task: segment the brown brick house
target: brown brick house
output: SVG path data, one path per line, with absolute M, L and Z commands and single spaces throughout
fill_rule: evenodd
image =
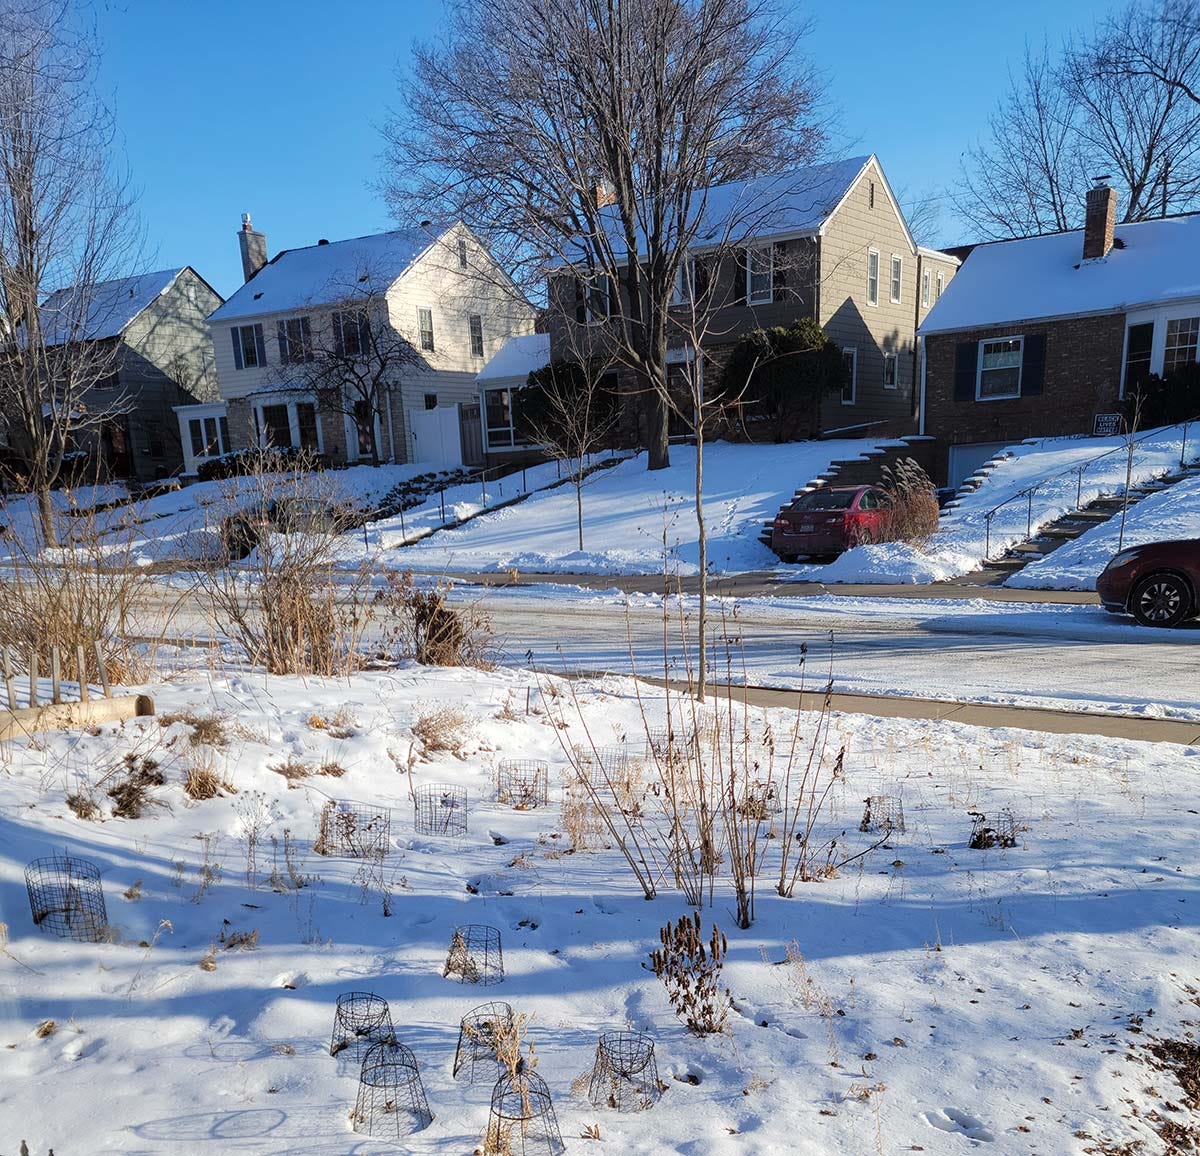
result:
M 715 305 L 698 359 L 681 327 L 669 354 L 669 373 L 717 375 L 737 340 L 753 329 L 789 325 L 802 318 L 814 318 L 843 350 L 851 378 L 844 393 L 826 398 L 812 430 L 856 435 L 914 432 L 916 421 L 916 328 L 959 268 L 957 258 L 916 245 L 878 159 L 871 154 L 708 189 L 704 235 L 722 237 L 717 257 L 701 243 L 693 250 L 679 290 L 681 315 L 686 315 L 693 288 L 703 280 Z M 626 303 L 614 297 L 615 287 L 586 284 L 581 274 L 568 265 L 549 277 L 547 317 L 552 358 L 569 360 L 604 344 L 606 327 Z M 616 375 L 630 402 L 622 407 L 621 436 L 626 445 L 645 444 L 640 422 L 646 390 L 633 374 L 621 369 Z M 496 436 L 485 430 L 490 461 L 510 454 L 511 438 L 500 404 L 490 405 L 488 390 L 502 387 L 483 381 L 484 412 L 497 414 Z M 686 437 L 688 423 L 673 418 L 671 433 Z M 754 227 L 728 224 L 740 214 L 742 222 L 755 217 Z M 757 198 L 770 207 L 759 216 L 752 208 Z M 754 430 L 752 436 L 768 441 L 770 430 Z
M 1081 230 L 975 246 L 945 294 L 919 328 L 923 359 L 921 432 L 936 438 L 936 476 L 940 484 L 958 485 L 999 448 L 1032 437 L 1091 436 L 1097 415 L 1115 412 L 1128 386 L 1151 373 L 1166 374 L 1184 362 L 1196 360 L 1200 327 L 1200 214 L 1115 225 L 1117 193 L 1101 182 L 1088 193 L 1086 226 Z

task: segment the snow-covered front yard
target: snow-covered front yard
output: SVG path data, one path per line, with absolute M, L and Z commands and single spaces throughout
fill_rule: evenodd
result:
M 1157 1041 L 1178 1040 L 1187 1059 L 1197 991 L 1199 854 L 1190 817 L 1200 811 L 1200 750 L 851 716 L 838 718 L 830 751 L 845 742 L 846 762 L 816 836 L 838 838 L 836 857 L 868 852 L 823 882 L 801 883 L 790 900 L 772 892 L 780 846 L 767 838 L 754 925 L 738 931 L 726 873 L 702 919 L 727 933 L 732 1007 L 725 1033 L 697 1039 L 678 1023 L 648 962 L 661 926 L 687 909 L 666 875 L 648 903 L 614 848 L 570 854 L 560 828 L 565 741 L 587 741 L 567 690 L 547 699 L 523 671 L 466 672 L 408 667 L 336 680 L 276 678 L 222 664 L 185 667 L 153 690 L 161 717 L 11 744 L 0 781 L 0 913 L 9 931 L 0 966 L 0 1118 L 4 1150 L 146 1154 L 470 1152 L 479 1145 L 488 1115 L 488 1081 L 469 1086 L 450 1075 L 460 1017 L 475 1004 L 499 998 L 534 1016 L 530 1033 L 569 1151 L 652 1153 L 1064 1153 L 1166 1151 L 1154 1133 L 1168 1121 L 1195 1133 L 1195 1102 L 1153 1058 Z M 386 997 L 398 1038 L 415 1052 L 435 1120 L 399 1147 L 351 1133 L 348 1118 L 358 1082 L 353 1060 L 327 1054 L 337 995 L 355 989 Z M 32 927 L 21 873 L 28 860 L 66 850 L 100 866 L 112 943 L 70 943 Z M 649 1111 L 628 1115 L 591 1105 L 579 1091 L 601 1031 L 630 1027 L 653 1036 L 664 1092 Z M 329 798 L 392 809 L 385 862 L 314 855 L 319 810 Z M 630 681 L 576 683 L 591 741 L 641 749 L 646 732 Z M 441 977 L 454 926 L 488 923 L 502 932 L 505 980 L 484 990 Z M 469 833 L 457 839 L 414 834 L 410 786 L 456 784 L 468 791 Z M 494 802 L 493 771 L 505 758 L 543 758 L 550 766 L 550 806 L 519 812 Z M 127 755 L 163 777 L 141 819 L 113 818 L 108 794 Z M 883 843 L 857 829 L 868 794 L 900 796 L 907 830 Z M 970 850 L 971 810 L 994 816 L 1009 807 L 1020 831 L 1014 849 Z M 190 801 L 179 784 L 195 766 L 209 766 L 230 784 L 218 798 Z M 450 750 L 425 750 L 415 734 L 443 709 Z M 76 818 L 66 796 L 92 797 L 101 818 Z M 649 725 L 661 725 L 664 708 L 642 687 Z M 770 717 L 776 735 L 787 734 L 789 714 Z M 247 831 L 259 835 L 249 862 Z

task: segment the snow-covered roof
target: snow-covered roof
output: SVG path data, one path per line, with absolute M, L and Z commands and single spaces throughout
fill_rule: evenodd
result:
M 869 154 L 833 162 L 804 166 L 776 173 L 714 186 L 695 194 L 693 212 L 697 217 L 694 237 L 696 247 L 757 239 L 816 233 L 837 207 L 866 167 L 874 158 Z M 616 207 L 602 212 L 604 227 L 616 252 L 623 252 L 625 241 Z
M 1114 247 L 1104 259 L 1083 261 L 1083 230 L 978 245 L 958 270 L 920 328 L 922 335 L 1041 319 L 1125 311 L 1135 307 L 1200 295 L 1200 213 L 1116 226 Z
M 477 375 L 476 380 L 482 382 L 518 378 L 523 382 L 530 373 L 547 365 L 550 360 L 550 338 L 548 334 L 533 334 L 510 338 L 489 360 Z
M 293 310 L 386 291 L 446 229 L 438 227 L 418 227 L 280 251 L 208 318 L 212 321 Z
M 90 289 L 88 300 L 82 300 L 74 287 L 57 290 L 46 299 L 41 308 L 41 317 L 45 341 L 49 344 L 59 344 L 67 341 L 100 340 L 119 336 L 137 316 L 170 287 L 187 266 L 98 283 Z

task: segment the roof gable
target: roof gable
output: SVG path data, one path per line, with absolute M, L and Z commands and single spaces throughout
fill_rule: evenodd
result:
M 916 253 L 917 246 L 891 187 L 876 156 L 872 154 L 865 158 L 861 158 L 863 162 L 858 172 L 848 185 L 836 204 L 827 215 L 820 229 L 822 235 L 846 202 L 852 192 L 869 169 L 880 183 L 881 190 L 908 242 L 911 253 Z
M 316 305 L 333 304 L 353 296 L 386 292 L 447 229 L 426 227 L 394 231 L 281 251 L 209 316 L 209 322 L 271 313 L 288 312 Z
M 171 287 L 188 266 L 100 282 L 91 288 L 86 302 L 80 299 L 74 287 L 57 290 L 46 299 L 40 310 L 45 341 L 52 345 L 72 341 L 104 340 L 120 336 L 139 315 Z
M 920 328 L 921 335 L 1060 317 L 1125 311 L 1140 306 L 1200 296 L 1200 213 L 1116 226 L 1114 247 L 1104 259 L 1083 261 L 1083 230 L 978 245 L 973 248 Z

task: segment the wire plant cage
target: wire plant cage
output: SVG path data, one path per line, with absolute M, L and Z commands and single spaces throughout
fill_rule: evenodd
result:
M 644 758 L 649 761 L 654 760 L 667 763 L 683 761 L 694 756 L 697 749 L 695 729 L 669 726 L 658 728 L 647 728 L 644 750 Z
M 462 1017 L 452 1072 L 453 1078 L 458 1079 L 462 1073 L 470 1084 L 477 1083 L 477 1066 L 483 1065 L 484 1078 L 490 1080 L 499 1075 L 497 1048 L 498 1038 L 512 1027 L 513 1021 L 513 1007 L 506 1002 L 498 1001 L 479 1005 Z
M 497 765 L 496 782 L 497 801 L 516 810 L 526 810 L 548 806 L 548 764 L 541 760 L 525 759 L 505 759 Z
M 338 996 L 330 1045 L 330 1056 L 336 1056 L 350 1049 L 356 1061 L 362 1061 L 369 1049 L 377 1044 L 394 1041 L 395 1037 L 389 1006 L 386 1000 L 372 993 L 355 991 Z
M 973 821 L 969 842 L 970 848 L 983 850 L 997 848 L 1015 848 L 1017 844 L 1018 824 L 1012 812 L 1007 807 L 990 818 L 986 814 L 978 812 L 968 812 Z
M 468 828 L 467 797 L 466 788 L 447 784 L 432 783 L 419 785 L 416 789 L 414 799 L 414 829 L 419 835 L 454 836 L 466 835 Z
M 747 818 L 764 820 L 783 811 L 783 803 L 779 785 L 774 779 L 766 778 L 752 779 L 742 791 L 738 807 L 739 814 Z
M 613 1108 L 621 1112 L 637 1112 L 653 1106 L 661 1094 L 653 1040 L 644 1033 L 617 1031 L 603 1033 L 599 1038 L 588 1094 L 590 1102 L 598 1108 Z
M 865 806 L 863 817 L 858 830 L 865 833 L 872 832 L 888 834 L 904 834 L 906 829 L 902 799 L 897 796 L 885 795 L 872 795 L 864 800 Z
M 462 983 L 480 984 L 486 986 L 503 982 L 504 970 L 500 930 L 488 925 L 469 924 L 455 928 L 443 972 L 443 977 L 456 979 Z
M 428 1127 L 433 1120 L 415 1056 L 409 1048 L 393 1039 L 374 1044 L 366 1050 L 360 1074 L 357 1098 L 352 1115 L 352 1131 L 378 1139 L 397 1140 Z
M 84 942 L 97 942 L 104 938 L 108 925 L 99 867 L 90 861 L 65 854 L 35 859 L 25 867 L 25 879 L 34 925 L 59 937 Z
M 485 1153 L 517 1156 L 558 1156 L 565 1148 L 557 1121 L 550 1092 L 544 1080 L 534 1072 L 520 1068 L 515 1074 L 506 1072 L 497 1082 L 492 1092 L 487 1132 L 484 1147 Z
M 318 836 L 313 848 L 318 854 L 368 859 L 384 859 L 390 846 L 391 813 L 389 809 L 343 801 L 329 800 L 323 807 L 319 817 Z

